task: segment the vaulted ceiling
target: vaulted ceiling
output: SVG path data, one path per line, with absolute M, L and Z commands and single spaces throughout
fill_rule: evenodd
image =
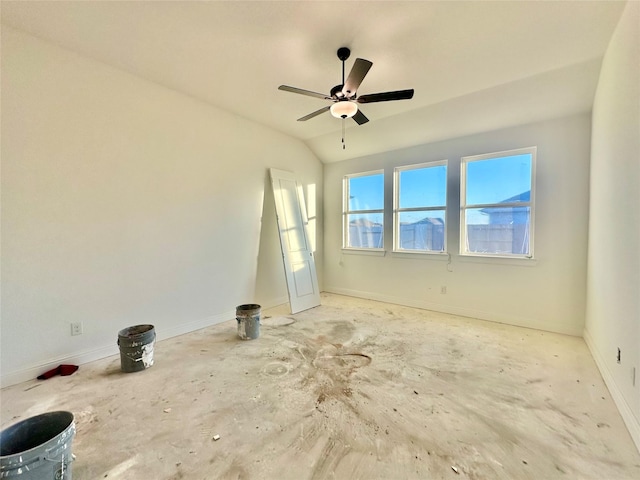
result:
M 243 2 L 193 2 L 63 1 L 29 2 L 1 1 L 2 22 L 46 40 L 302 140 L 325 163 L 590 110 L 599 73 L 600 61 L 625 4 L 620 1 L 484 1 L 462 2 L 437 1 Z M 335 53 L 343 45 L 353 50 L 346 66 L 348 72 L 357 56 L 374 62 L 359 90 L 359 95 L 414 87 L 414 99 L 361 106 L 370 121 L 361 126 L 347 120 L 347 150 L 340 148 L 342 121 L 326 113 L 302 123 L 295 120 L 323 106 L 325 101 L 277 90 L 281 83 L 326 94 L 341 81 L 341 64 Z

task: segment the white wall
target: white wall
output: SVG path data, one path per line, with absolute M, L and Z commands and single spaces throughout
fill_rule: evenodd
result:
M 315 205 L 322 206 L 322 165 L 301 142 L 157 85 L 3 26 L 2 38 L 2 267 L 1 369 L 3 386 L 28 379 L 59 363 L 80 363 L 118 352 L 116 342 L 118 330 L 139 323 L 154 323 L 160 340 L 234 317 L 236 305 L 256 301 L 271 304 L 287 300 L 272 203 L 263 205 L 268 167 L 294 171 L 304 185 L 316 185 Z M 83 321 L 84 335 L 70 337 L 70 322 Z M 268 224 L 261 236 L 261 215 Z M 321 241 L 318 245 L 321 274 Z
M 610 43 L 603 62 L 593 108 L 588 267 L 586 326 L 584 334 L 606 382 L 639 449 L 640 443 L 640 192 L 640 3 L 631 0 L 627 5 Z M 621 360 L 618 365 L 616 357 L 618 347 L 621 351 Z M 633 385 L 633 370 L 636 377 Z
M 580 335 L 584 325 L 588 201 L 588 179 L 590 136 L 590 115 L 585 114 L 501 130 L 325 165 L 325 290 L 557 332 Z M 535 260 L 480 259 L 459 256 L 459 182 L 461 157 L 537 145 L 537 163 L 535 221 Z M 446 257 L 390 253 L 392 238 L 392 179 L 394 166 L 442 160 L 448 159 L 448 186 L 447 231 L 451 265 L 447 265 Z M 349 254 L 341 250 L 342 177 L 346 174 L 374 170 L 385 169 L 385 199 L 387 214 L 385 218 L 385 238 L 387 254 L 383 256 Z M 440 294 L 440 286 L 447 286 L 447 294 Z

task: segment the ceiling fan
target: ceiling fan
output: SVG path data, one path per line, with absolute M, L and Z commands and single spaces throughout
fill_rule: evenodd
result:
M 342 84 L 334 86 L 328 95 L 285 85 L 277 87 L 281 90 L 327 100 L 333 103 L 298 119 L 298 121 L 307 121 L 329 110 L 334 117 L 343 119 L 352 118 L 359 126 L 369 121 L 357 105 L 361 104 L 408 99 L 412 98 L 414 93 L 413 89 L 386 92 L 357 96 L 357 91 L 361 83 L 371 67 L 373 63 L 362 58 L 357 58 L 345 82 L 345 62 L 350 56 L 350 48 L 342 47 L 337 50 L 337 56 L 342 62 Z

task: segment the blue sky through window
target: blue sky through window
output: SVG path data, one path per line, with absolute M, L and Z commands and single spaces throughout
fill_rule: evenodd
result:
M 532 154 L 527 154 L 516 155 L 469 162 L 467 164 L 467 180 L 466 201 L 467 205 L 488 204 L 499 203 L 518 195 L 531 190 L 531 170 Z
M 516 197 L 520 196 L 521 200 L 530 201 L 532 158 L 531 153 L 527 153 L 468 162 L 466 166 L 467 170 L 466 183 L 466 205 L 497 204 L 508 200 L 517 201 Z M 490 218 L 485 209 L 467 209 L 466 214 L 467 225 L 489 223 Z M 526 192 L 530 192 L 526 195 L 521 195 Z
M 408 208 L 427 207 L 444 206 L 446 203 L 446 175 L 447 169 L 445 165 L 438 166 L 413 169 L 400 171 L 399 208 Z
M 349 178 L 349 210 L 382 210 L 384 207 L 384 175 L 381 173 L 372 175 L 353 177 Z

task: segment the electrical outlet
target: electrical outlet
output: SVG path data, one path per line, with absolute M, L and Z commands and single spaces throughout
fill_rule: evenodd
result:
M 441 294 L 446 294 L 447 292 L 447 287 L 445 286 L 441 286 L 441 291 L 440 289 Z
M 83 332 L 83 327 L 82 322 L 72 322 L 71 325 L 71 335 L 74 336 L 81 335 Z

